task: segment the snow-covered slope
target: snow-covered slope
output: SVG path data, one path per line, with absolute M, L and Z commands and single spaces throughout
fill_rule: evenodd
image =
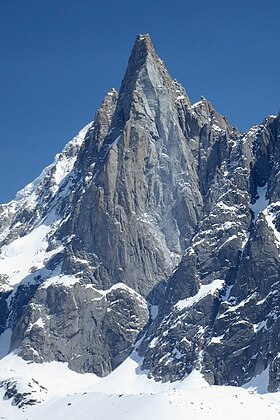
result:
M 78 154 L 82 146 L 86 136 L 93 124 L 92 122 L 82 129 L 72 140 L 67 143 L 62 152 L 56 155 L 53 163 L 43 170 L 41 174 L 32 182 L 18 192 L 14 200 L 6 204 L 0 205 L 0 215 L 1 219 L 0 232 L 0 241 L 10 240 L 17 235 L 22 235 L 22 233 L 35 226 L 42 218 L 46 211 L 45 206 L 50 203 L 52 197 L 54 197 L 67 177 L 71 172 L 73 168 Z M 29 225 L 28 212 L 32 213 L 36 212 L 36 217 L 33 213 L 30 218 L 33 223 Z M 21 223 L 23 209 L 25 213 L 24 223 Z M 46 213 L 50 213 L 49 207 Z
M 167 420 L 174 418 L 181 420 L 188 418 L 200 420 L 211 420 L 224 419 L 231 420 L 251 418 L 258 420 L 277 420 L 280 415 L 280 393 L 268 394 L 263 392 L 268 378 L 262 376 L 255 378 L 254 383 L 246 385 L 246 389 L 242 388 L 219 386 L 210 386 L 198 371 L 194 371 L 189 377 L 182 381 L 163 384 L 147 378 L 145 373 L 139 371 L 139 361 L 137 356 L 133 354 L 117 369 L 105 378 L 101 379 L 92 374 L 81 375 L 69 370 L 66 365 L 58 362 L 45 363 L 41 365 L 27 363 L 15 355 L 10 355 L 0 361 L 0 393 L 4 398 L 1 403 L 1 418 L 7 420 L 33 420 L 42 419 L 64 420 L 66 418 L 73 420 L 87 420 L 93 418 L 100 420 L 125 419 L 130 420 L 139 420 L 145 418 L 149 420 L 156 418 Z M 7 397 L 8 392 L 13 402 Z

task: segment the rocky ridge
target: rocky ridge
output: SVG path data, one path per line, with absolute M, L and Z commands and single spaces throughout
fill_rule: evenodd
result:
M 279 330 L 279 253 L 280 233 L 279 162 L 280 116 L 270 117 L 244 134 L 229 124 L 204 97 L 192 106 L 183 87 L 170 77 L 162 62 L 157 56 L 148 35 L 138 35 L 119 94 L 113 89 L 108 92 L 93 121 L 72 141 L 36 181 L 20 192 L 15 200 L 0 207 L 0 238 L 1 244 L 0 267 L 0 333 L 12 328 L 11 351 L 17 349 L 19 356 L 37 363 L 54 360 L 68 362 L 71 369 L 81 372 L 93 372 L 100 376 L 106 375 L 120 364 L 136 346 L 143 359 L 141 367 L 158 381 L 174 381 L 183 378 L 193 370 L 198 368 L 210 384 L 242 385 L 265 370 L 269 369 L 269 391 L 276 391 L 280 385 Z

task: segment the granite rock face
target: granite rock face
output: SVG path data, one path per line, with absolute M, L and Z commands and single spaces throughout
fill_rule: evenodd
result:
M 0 207 L 0 333 L 12 328 L 11 350 L 17 349 L 21 357 L 38 363 L 54 360 L 68 362 L 70 368 L 79 372 L 93 372 L 100 376 L 106 375 L 122 363 L 135 347 L 143 359 L 141 367 L 149 372 L 149 376 L 161 381 L 174 381 L 183 378 L 194 369 L 199 369 L 210 384 L 243 385 L 267 369 L 269 390 L 276 391 L 280 384 L 279 291 L 280 204 L 279 175 L 280 143 L 280 116 L 270 117 L 244 134 L 229 124 L 204 97 L 192 106 L 183 87 L 170 77 L 163 63 L 156 54 L 148 35 L 139 35 L 133 48 L 119 93 L 112 89 L 106 95 L 93 121 L 75 137 L 37 179 L 18 194 L 15 200 Z
M 42 286 L 37 291 L 32 301 L 15 327 L 12 336 L 12 349 L 20 347 L 19 355 L 28 360 L 39 362 L 56 360 L 69 363 L 70 368 L 79 372 L 94 372 L 100 376 L 105 376 L 120 364 L 133 350 L 133 345 L 149 318 L 149 312 L 145 300 L 133 290 L 120 284 L 112 286 L 106 293 L 98 291 L 89 284 L 85 286 L 77 283 L 70 287 L 54 284 L 47 287 Z
M 217 172 L 204 199 L 205 205 L 203 215 L 198 226 L 198 230 L 177 269 L 169 280 L 163 302 L 160 306 L 158 317 L 151 326 L 140 348 L 140 352 L 144 357 L 143 365 L 157 380 L 174 380 L 182 378 L 194 369 L 200 369 L 208 381 L 213 384 L 243 385 L 267 369 L 269 370 L 269 390 L 276 391 L 279 386 L 277 381 L 279 358 L 279 245 L 280 233 L 277 229 L 279 214 L 279 203 L 269 198 L 276 189 L 274 167 L 277 162 L 272 155 L 268 158 L 270 148 L 275 150 L 277 143 L 273 128 L 280 123 L 278 117 L 266 121 L 261 126 L 255 127 L 235 142 L 229 143 L 228 158 L 220 167 L 223 177 Z M 265 160 L 270 165 L 266 170 L 259 168 Z

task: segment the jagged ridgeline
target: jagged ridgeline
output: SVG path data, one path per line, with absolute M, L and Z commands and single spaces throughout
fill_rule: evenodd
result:
M 280 385 L 279 249 L 280 245 L 280 185 L 279 181 L 280 143 L 280 116 L 270 117 L 244 134 L 229 124 L 205 98 L 192 105 L 183 87 L 170 77 L 163 63 L 156 55 L 148 35 L 139 35 L 133 48 L 119 94 L 114 89 L 108 92 L 93 121 L 70 142 L 38 179 L 19 192 L 15 200 L 0 207 L 1 254 L 0 259 L 0 333 L 12 338 L 9 351 L 16 350 L 21 357 L 39 363 L 52 360 L 68 362 L 70 368 L 78 372 L 92 372 L 104 377 L 123 362 L 136 346 L 142 359 L 140 368 L 148 370 L 148 375 L 160 381 L 174 381 L 183 378 L 195 369 L 200 370 L 210 384 L 242 385 L 265 370 L 269 379 L 269 391 L 276 391 Z

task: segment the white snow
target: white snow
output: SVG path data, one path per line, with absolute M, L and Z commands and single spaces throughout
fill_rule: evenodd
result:
M 158 338 L 156 337 L 157 338 L 153 338 L 149 345 L 149 348 L 153 348 L 156 347 L 157 341 L 158 343 Z
M 18 201 L 24 199 L 28 199 L 30 205 L 35 199 L 35 197 L 32 197 L 42 180 L 47 176 L 53 171 L 53 178 L 55 182 L 52 188 L 56 191 L 66 176 L 72 169 L 76 159 L 76 154 L 74 153 L 71 157 L 68 152 L 73 148 L 79 149 L 83 142 L 86 134 L 93 122 L 90 122 L 70 141 L 66 144 L 62 152 L 56 155 L 53 163 L 44 169 L 40 175 L 32 182 L 30 183 L 17 193 L 14 201 Z
M 31 324 L 30 325 L 28 328 L 28 330 L 31 330 L 34 325 L 36 325 L 41 328 L 44 328 L 44 322 L 42 318 L 40 317 L 35 323 Z
M 79 279 L 76 277 L 72 275 L 59 275 L 51 277 L 45 281 L 44 282 L 40 287 L 41 288 L 47 288 L 52 285 L 63 285 L 69 287 L 70 287 L 79 282 Z
M 183 300 L 178 301 L 175 305 L 175 309 L 182 310 L 192 306 L 205 296 L 209 294 L 213 294 L 218 290 L 220 290 L 223 286 L 225 281 L 221 280 L 214 280 L 211 284 L 201 285 L 201 286 L 197 294 L 193 296 Z
M 70 392 L 82 392 L 87 386 L 92 385 L 101 380 L 95 374 L 79 374 L 71 370 L 67 367 L 67 363 L 55 362 L 55 361 L 47 363 L 38 364 L 25 361 L 15 354 L 9 354 L 0 361 L 0 381 L 8 378 L 12 376 L 15 376 L 23 378 L 27 380 L 33 378 L 50 391 L 51 391 L 52 395 L 64 395 Z
M 216 206 L 222 209 L 227 212 L 234 213 L 238 210 L 237 209 L 236 206 L 228 206 L 225 202 L 221 201 L 219 201 Z
M 224 335 L 219 336 L 213 337 L 212 336 L 211 343 L 217 344 L 220 344 L 222 342 Z
M 218 249 L 218 250 L 222 249 L 225 245 L 233 240 L 238 239 L 237 235 L 235 234 L 231 236 L 223 243 L 222 244 Z
M 261 212 L 268 206 L 269 201 L 266 197 L 267 191 L 267 184 L 266 184 L 262 187 L 258 187 L 257 190 L 257 194 L 259 198 L 258 198 L 254 204 L 251 204 L 251 209 L 254 213 L 254 222 L 256 221 L 259 214 Z
M 114 285 L 108 289 L 105 290 L 97 289 L 91 284 L 86 285 L 85 288 L 92 288 L 99 296 L 91 300 L 100 300 L 104 298 L 106 299 L 107 294 L 115 290 L 122 289 L 131 294 L 135 298 L 137 299 L 139 304 L 145 307 L 149 306 L 148 305 L 145 299 L 138 293 L 133 289 L 123 283 L 119 282 Z M 110 302 L 110 306 L 111 305 L 115 302 Z M 79 279 L 75 280 L 78 281 L 78 280 Z
M 10 355 L 0 362 L 0 380 L 17 375 L 15 379 L 21 380 L 20 387 L 27 383 L 34 385 L 34 379 L 47 389 L 40 394 L 36 393 L 43 401 L 39 404 L 21 410 L 11 404 L 10 400 L 4 400 L 0 402 L 1 418 L 7 420 L 66 420 L 88 420 L 93 418 L 100 420 L 139 420 L 170 419 L 183 420 L 187 419 L 196 420 L 244 420 L 248 419 L 261 420 L 278 420 L 280 413 L 280 393 L 274 394 L 258 394 L 261 383 L 267 384 L 267 373 L 265 372 L 243 388 L 219 386 L 209 386 L 198 371 L 194 371 L 183 381 L 162 384 L 150 379 L 144 374 L 139 372 L 139 364 L 141 360 L 134 355 L 130 357 L 118 368 L 107 377 L 102 379 L 90 374 L 82 375 L 69 370 L 65 364 L 54 362 L 37 365 L 33 363 L 29 364 L 14 355 Z
M 181 100 L 185 99 L 185 96 L 184 95 L 179 95 L 178 97 L 177 95 L 176 102 L 177 100 Z
M 117 91 L 116 92 L 115 88 L 111 88 L 109 92 L 106 94 L 109 96 L 113 96 Z
M 22 410 L 11 404 L 10 400 L 1 400 L 4 390 L 0 387 L 0 418 L 7 420 L 66 420 L 88 420 L 92 418 L 100 420 L 138 420 L 142 419 L 181 420 L 189 419 L 194 420 L 244 420 L 254 418 L 254 420 L 274 420 L 279 419 L 280 411 L 280 393 L 272 394 L 265 394 L 267 385 L 267 370 L 252 380 L 242 388 L 221 386 L 211 386 L 207 384 L 199 371 L 195 370 L 184 380 L 171 383 L 160 383 L 148 378 L 144 372 L 140 371 L 141 359 L 134 351 L 114 372 L 104 378 L 99 378 L 92 374 L 79 374 L 68 369 L 66 364 L 56 362 L 37 364 L 24 361 L 13 353 L 0 360 L 0 380 L 10 379 L 17 382 L 20 390 L 28 390 L 27 385 L 34 389 L 34 396 L 42 402 L 34 406 L 29 406 Z M 40 390 L 35 381 L 45 388 Z M 173 356 L 180 357 L 179 353 L 175 352 Z
M 253 293 L 245 299 L 241 301 L 241 302 L 236 305 L 234 305 L 229 308 L 223 313 L 221 315 L 220 314 L 218 318 L 222 318 L 229 312 L 234 312 L 238 310 L 240 308 L 246 305 L 250 300 L 255 298 L 255 293 Z M 241 321 L 244 322 L 246 321 Z
M 37 414 L 44 415 L 43 419 L 54 419 L 89 420 L 94 412 L 94 419 L 103 420 L 144 420 L 150 420 L 154 419 L 167 420 L 175 419 L 180 420 L 186 419 L 197 420 L 237 420 L 235 419 L 274 420 L 279 419 L 279 413 L 276 405 L 244 390 L 236 390 L 223 388 L 218 391 L 212 387 L 211 389 L 189 390 L 185 391 L 174 389 L 167 392 L 155 394 L 144 393 L 136 395 L 106 394 L 91 393 L 84 395 L 74 395 L 66 397 L 61 401 L 57 400 L 51 401 L 44 406 L 44 412 L 40 406 L 29 416 L 30 420 L 38 419 Z
M 192 105 L 191 108 L 195 108 L 201 106 L 203 104 L 203 100 L 201 100 L 197 102 Z
M 263 329 L 267 329 L 267 320 L 263 320 L 265 321 L 262 321 L 258 323 L 253 325 L 254 329 L 255 334 L 256 333 L 262 329 L 265 328 Z
M 259 394 L 263 394 L 267 393 L 267 389 L 269 381 L 269 366 L 259 375 L 258 375 L 251 380 L 247 383 L 243 385 L 243 388 L 253 391 L 255 391 L 259 393 Z M 280 394 L 279 392 L 279 396 L 280 398 Z M 279 402 L 280 404 L 280 399 Z
M 220 132 L 224 131 L 222 128 L 215 124 L 213 124 L 212 127 L 215 131 Z
M 2 247 L 0 255 L 0 273 L 9 275 L 9 285 L 16 285 L 29 274 L 33 266 L 37 269 L 44 267 L 44 260 L 46 257 L 46 249 L 48 245 L 46 237 L 50 230 L 50 226 L 44 225 L 40 225 L 28 234 L 15 240 L 8 245 Z
M 109 293 L 115 290 L 120 289 L 126 290 L 127 292 L 131 294 L 135 297 L 145 306 L 147 306 L 147 303 L 143 297 L 133 289 L 123 283 L 119 282 L 120 283 L 117 283 L 108 289 L 106 290 L 97 290 L 104 296 L 105 296 Z
M 81 263 L 79 264 L 89 265 L 89 261 L 85 259 L 83 259 L 73 256 L 73 258 L 75 261 L 76 262 Z

